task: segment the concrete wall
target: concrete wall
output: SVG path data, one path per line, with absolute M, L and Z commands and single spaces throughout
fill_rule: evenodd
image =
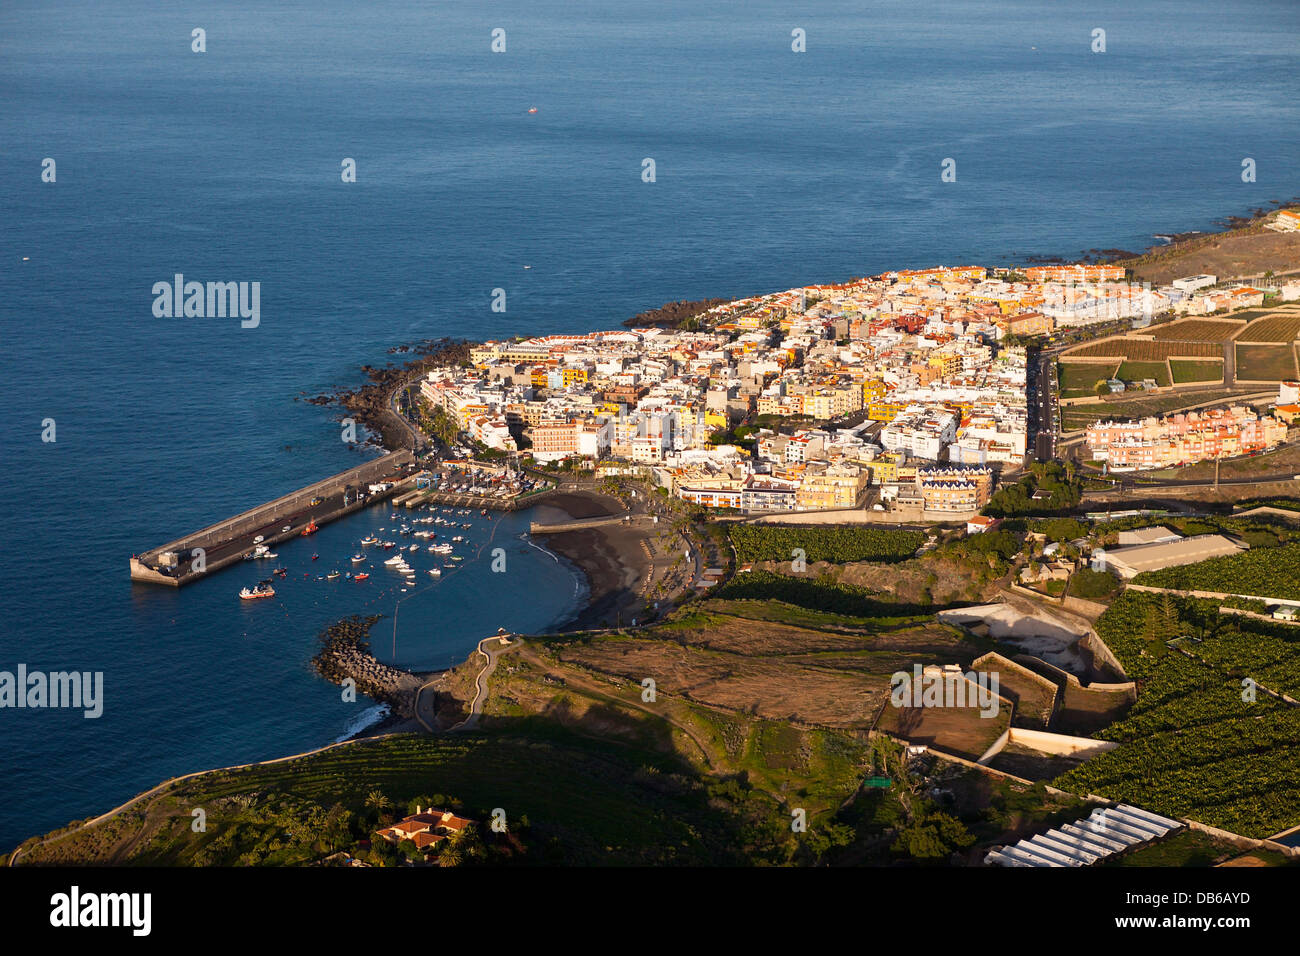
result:
M 276 521 L 278 516 L 304 507 L 311 498 L 340 492 L 346 484 L 362 487 L 369 483 L 393 475 L 412 461 L 413 457 L 409 451 L 401 450 L 381 457 L 265 503 L 236 516 L 189 534 L 138 555 L 143 561 L 154 562 L 161 553 L 168 551 L 188 551 L 195 547 L 209 547 L 212 543 L 228 541 L 246 531 Z
M 1008 730 L 1008 743 L 1026 747 L 1044 753 L 1055 755 L 1093 756 L 1116 748 L 1119 744 L 1115 742 L 1013 727 Z
M 1176 596 L 1223 600 L 1223 599 L 1234 598 L 1259 601 L 1268 604 L 1278 604 L 1300 608 L 1300 600 L 1295 600 L 1236 593 L 1213 592 L 1196 590 L 1187 591 L 1149 586 L 1141 586 L 1129 583 L 1127 587 L 1132 590 L 1148 593 L 1168 593 Z

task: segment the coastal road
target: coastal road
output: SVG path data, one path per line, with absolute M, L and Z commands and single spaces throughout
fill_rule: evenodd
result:
M 406 393 L 408 407 L 411 402 L 410 391 L 416 383 L 406 382 L 394 389 L 389 397 L 389 406 L 394 416 L 406 429 L 411 434 L 412 446 L 412 451 L 418 454 L 425 447 L 426 441 L 425 437 L 403 412 L 399 409 L 399 396 Z

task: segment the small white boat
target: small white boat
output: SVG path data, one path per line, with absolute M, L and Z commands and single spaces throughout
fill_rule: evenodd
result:
M 361 554 L 354 554 L 351 559 L 352 563 L 363 563 L 366 559 L 365 555 Z
M 399 555 L 395 555 L 383 561 L 386 566 L 394 566 L 405 563 L 405 560 Z
M 410 552 L 415 552 L 419 550 L 419 545 L 415 544 L 411 544 L 407 550 Z
M 441 569 L 437 568 L 432 568 L 428 572 L 431 576 L 436 578 L 441 576 Z

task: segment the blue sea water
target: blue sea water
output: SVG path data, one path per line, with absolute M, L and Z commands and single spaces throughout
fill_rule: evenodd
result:
M 105 809 L 172 774 L 291 753 L 333 741 L 367 704 L 347 705 L 308 669 L 318 631 L 347 613 L 383 613 L 374 648 L 410 667 L 446 666 L 499 626 L 540 630 L 573 610 L 574 573 L 518 537 L 527 515 L 475 519 L 474 542 L 506 542 L 510 573 L 492 576 L 484 558 L 407 594 L 381 570 L 366 585 L 315 581 L 316 566 L 341 565 L 365 533 L 392 520 L 377 508 L 281 549 L 290 574 L 275 602 L 239 603 L 234 593 L 259 572 L 240 566 L 178 592 L 130 585 L 127 556 L 357 462 L 329 410 L 298 400 L 336 385 L 357 385 L 361 363 L 384 363 L 389 347 L 429 336 L 486 337 L 602 328 L 671 299 L 748 294 L 902 267 L 1076 255 L 1090 247 L 1144 248 L 1156 232 L 1214 228 L 1216 219 L 1300 194 L 1300 7 L 1290 2 L 1050 2 L 722 2 L 252 2 L 177 4 L 139 0 L 9 0 L 0 9 L 0 353 L 3 520 L 0 524 L 0 668 L 103 670 L 106 712 L 96 721 L 70 711 L 0 710 L 0 846 Z M 261 282 L 261 326 L 243 330 L 236 319 L 155 319 L 151 287 L 179 272 L 193 279 Z M 357 160 L 358 182 L 339 181 L 344 157 Z M 190 52 L 193 28 L 206 29 L 207 52 Z M 939 181 L 944 158 L 957 160 L 957 182 Z M 490 52 L 492 29 L 506 30 L 506 53 Z M 43 158 L 56 159 L 57 182 L 41 182 Z M 507 312 L 489 310 L 495 288 L 507 290 Z M 807 53 L 791 52 L 793 29 L 806 30 Z M 1257 182 L 1240 179 L 1244 157 L 1256 160 Z M 1091 52 L 1093 29 L 1106 30 L 1106 53 Z M 56 420 L 57 442 L 40 441 L 45 418 Z M 644 158 L 655 159 L 656 182 L 641 181 Z

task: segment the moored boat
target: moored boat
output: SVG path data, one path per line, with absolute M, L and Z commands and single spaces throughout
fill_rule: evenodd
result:
M 253 600 L 274 597 L 276 592 L 269 581 L 263 581 L 251 588 L 246 587 L 240 590 L 239 597 L 244 600 Z

